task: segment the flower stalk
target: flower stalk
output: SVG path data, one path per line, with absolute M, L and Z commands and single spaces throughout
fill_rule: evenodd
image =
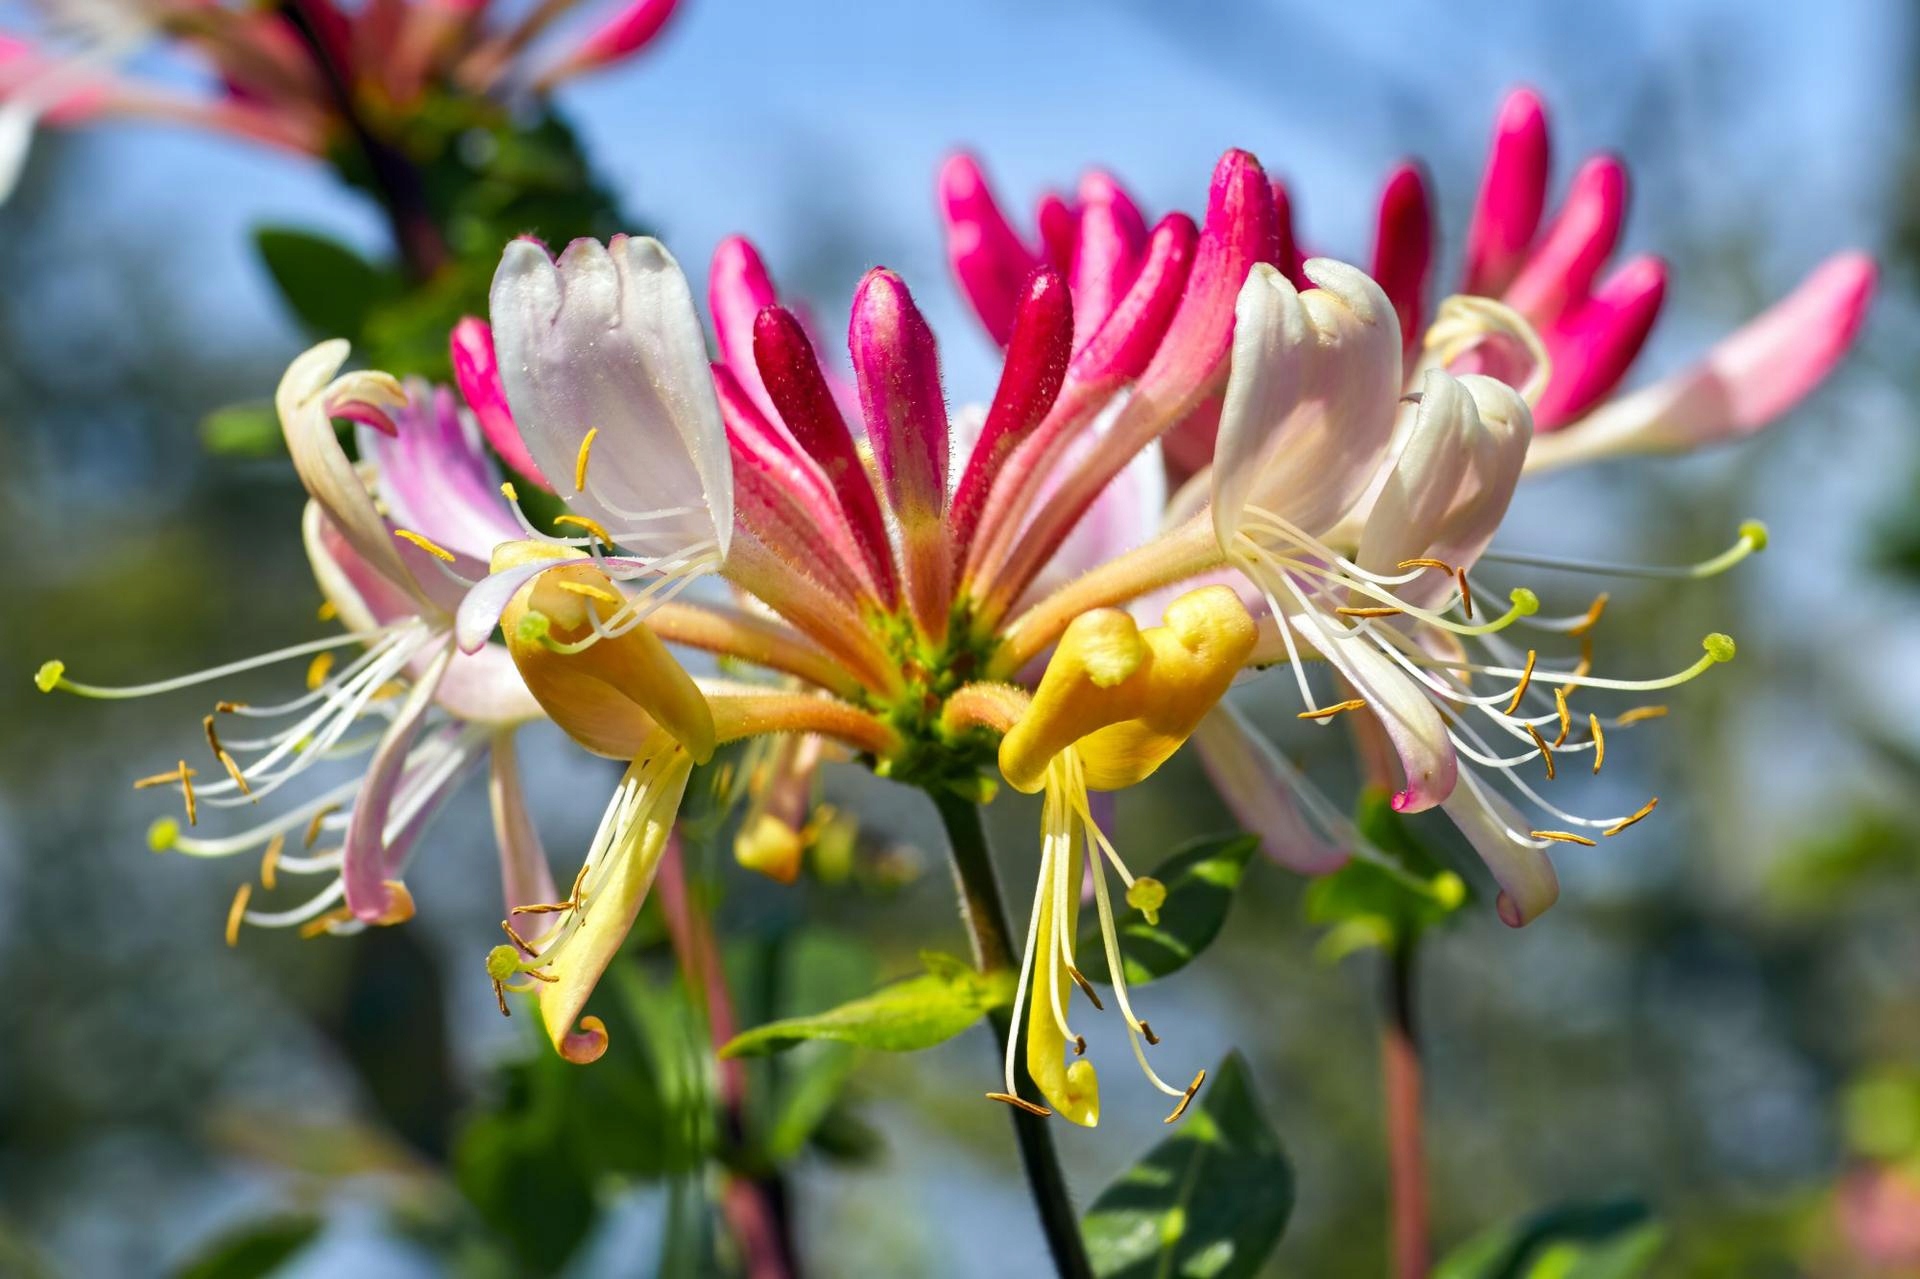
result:
M 929 790 L 947 835 L 964 920 L 968 926 L 976 967 L 984 974 L 1013 969 L 1018 965 L 1011 944 L 1004 902 L 977 806 L 953 793 Z M 1037 1213 L 1056 1268 L 1062 1279 L 1090 1279 L 1093 1274 L 1048 1121 L 1042 1115 L 1010 1107 L 1013 1127 Z M 1003 1006 L 988 1014 L 1000 1055 L 1004 1055 L 1014 1030 L 1012 1012 Z M 1024 1074 L 1017 1080 L 1022 1099 L 1038 1107 L 1043 1099 Z

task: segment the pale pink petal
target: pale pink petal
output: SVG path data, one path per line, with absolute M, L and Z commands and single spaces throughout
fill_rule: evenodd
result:
M 518 769 L 514 732 L 506 731 L 495 736 L 490 753 L 488 795 L 500 861 L 504 905 L 510 912 L 514 907 L 554 902 L 559 899 L 545 851 L 527 808 Z M 519 931 L 530 940 L 539 940 L 556 917 L 549 915 L 521 916 Z
M 1367 704 L 1365 713 L 1373 715 L 1383 728 L 1401 766 L 1406 784 L 1390 801 L 1395 812 L 1418 813 L 1441 803 L 1453 793 L 1461 771 L 1446 724 L 1423 687 L 1377 648 L 1374 640 L 1357 635 L 1334 618 L 1289 616 L 1296 635 L 1322 654 L 1346 679 Z
M 1219 794 L 1243 829 L 1259 838 L 1262 851 L 1277 864 L 1306 875 L 1328 874 L 1346 863 L 1349 854 L 1326 841 L 1310 827 L 1292 798 L 1302 778 L 1231 703 L 1223 701 L 1204 717 L 1189 740 Z
M 1527 466 L 1533 471 L 1627 453 L 1680 451 L 1750 435 L 1793 408 L 1832 372 L 1855 340 L 1875 291 L 1878 267 L 1867 254 L 1850 250 L 1826 260 L 1792 293 L 1719 343 L 1697 364 L 1650 386 L 1614 400 L 1567 427 L 1537 439 Z
M 387 842 L 388 817 L 408 757 L 433 705 L 437 686 L 455 650 L 450 645 L 442 648 L 425 675 L 411 686 L 402 705 L 379 741 L 356 799 L 342 852 L 342 873 L 347 905 L 356 917 L 369 922 L 390 921 L 397 907 L 396 896 L 388 881 L 394 861 Z
M 1529 839 L 1524 817 L 1506 800 L 1466 771 L 1461 785 L 1442 806 L 1446 813 L 1479 854 L 1501 888 L 1496 904 L 1498 915 L 1508 926 L 1518 928 L 1532 921 L 1554 904 L 1559 894 L 1558 876 L 1540 841 Z
M 480 444 L 479 432 L 460 414 L 451 391 L 414 378 L 406 386 L 408 402 L 393 413 L 394 434 L 364 428 L 358 436 L 362 457 L 376 463 L 375 483 L 391 523 L 423 535 L 444 548 L 486 564 L 497 544 L 525 536 L 501 493 L 499 473 Z

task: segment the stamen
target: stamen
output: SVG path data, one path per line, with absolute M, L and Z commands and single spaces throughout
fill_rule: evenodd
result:
M 1430 568 L 1438 570 L 1451 576 L 1456 574 L 1457 570 L 1451 563 L 1435 558 L 1421 557 L 1401 561 L 1395 566 L 1402 571 L 1417 568 Z
M 591 449 L 598 433 L 598 427 L 593 427 L 587 431 L 580 444 L 575 465 L 575 485 L 576 493 L 584 493 Z
M 260 865 L 259 876 L 262 887 L 267 891 L 273 891 L 277 885 L 277 875 L 286 840 L 284 832 L 275 834 L 269 842 L 265 851 Z
M 303 848 L 311 850 L 319 840 L 325 820 L 341 807 L 337 803 L 318 809 L 312 816 L 306 829 L 303 841 Z
M 244 881 L 237 889 L 231 904 L 226 922 L 224 935 L 226 944 L 230 949 L 237 946 L 241 926 L 252 891 L 252 884 Z
M 314 656 L 307 670 L 305 680 L 308 691 L 316 691 L 325 683 L 335 662 L 335 658 L 333 652 L 322 652 Z
M 616 545 L 614 540 L 604 527 L 592 518 L 569 513 L 553 517 L 554 524 L 578 527 L 608 547 Z
M 1556 749 L 1564 744 L 1571 728 L 1571 717 L 1564 686 L 1556 686 L 1554 692 L 1557 713 L 1560 721 L 1559 733 L 1552 744 Z
M 327 622 L 334 620 L 338 615 L 338 608 L 334 601 L 330 599 L 322 602 L 316 610 L 316 617 L 318 621 Z
M 134 780 L 133 788 L 137 790 L 147 789 L 157 786 L 177 783 L 182 780 L 181 770 L 176 769 L 166 773 L 153 775 Z M 186 770 L 191 775 L 192 770 Z
M 1534 838 L 1564 842 L 1591 847 L 1597 845 L 1595 840 L 1574 833 L 1550 830 L 1533 830 L 1528 833 Z
M 1377 618 L 1400 615 L 1405 611 L 1396 607 L 1340 607 L 1335 609 L 1336 615 L 1364 618 Z
M 1605 739 L 1600 720 L 1597 714 L 1590 713 L 1589 720 L 1590 728 L 1595 748 L 1595 755 L 1592 768 L 1594 774 L 1599 774 L 1604 759 L 1605 745 Z
M 500 487 L 500 491 L 505 498 L 511 503 L 518 503 L 518 498 L 517 491 L 511 481 L 503 481 Z
M 192 781 L 193 772 L 181 759 L 178 766 L 186 813 L 189 826 L 197 825 L 197 803 Z
M 1180 1118 L 1191 1103 L 1206 1079 L 1206 1071 L 1201 1069 L 1190 1084 L 1174 1109 L 1162 1122 L 1171 1125 Z
M 1715 576 L 1735 566 L 1752 554 L 1765 549 L 1769 541 L 1767 528 L 1759 521 L 1746 521 L 1740 525 L 1737 540 L 1727 550 L 1695 564 L 1680 566 L 1642 566 L 1509 553 L 1490 550 L 1482 553 L 1481 560 L 1520 566 L 1621 577 L 1661 579 L 1702 579 Z
M 1566 633 L 1572 636 L 1579 637 L 1587 635 L 1599 623 L 1611 596 L 1606 591 L 1597 594 L 1583 618 Z
M 1459 567 L 1454 570 L 1465 618 L 1470 621 L 1474 616 L 1473 599 L 1465 567 Z
M 564 580 L 554 583 L 561 589 L 579 595 L 584 596 L 617 606 L 623 602 L 622 597 L 611 591 L 593 584 L 568 580 Z
M 1628 817 L 1606 828 L 1603 833 L 1607 836 L 1612 836 L 1616 835 L 1650 815 L 1659 802 L 1657 795 L 1649 800 L 1644 806 Z
M 251 790 L 249 783 L 233 758 L 220 742 L 215 725 L 215 715 L 209 714 L 203 718 L 203 727 L 209 744 L 216 758 L 222 765 L 241 794 L 250 796 Z
M 1665 717 L 1670 712 L 1666 705 L 1649 705 L 1630 709 L 1614 717 L 1614 722 L 1617 727 L 1623 727 L 1646 720 Z
M 249 708 L 249 704 L 243 702 L 223 700 L 215 702 L 215 714 L 229 714 L 243 712 Z
M 1368 705 L 1365 699 L 1355 698 L 1322 708 L 1297 713 L 1297 718 L 1312 720 L 1326 720 L 1344 712 L 1362 709 Z
M 310 939 L 331 931 L 334 924 L 351 921 L 354 917 L 349 908 L 343 906 L 337 909 L 329 911 L 307 922 L 300 927 L 297 935 L 302 939 Z
M 1162 1040 L 1155 1034 L 1149 1024 L 1144 1020 L 1139 1020 L 1138 1025 L 1139 1031 L 1149 1045 L 1158 1045 Z
M 1074 1041 L 1074 1051 L 1076 1056 L 1084 1056 L 1086 1051 L 1086 1041 L 1084 1036 L 1076 1035 Z
M 1025 1112 L 1041 1118 L 1050 1117 L 1053 1112 L 1047 1108 L 1028 1101 L 1010 1093 L 998 1092 L 989 1092 L 984 1095 L 989 1099 L 1005 1103 Z
M 450 563 L 455 561 L 457 557 L 451 552 L 424 536 L 406 529 L 394 529 L 395 536 L 412 544 L 438 559 Z
M 1540 752 L 1545 766 L 1547 780 L 1554 781 L 1556 770 L 1552 750 L 1537 728 L 1530 724 L 1523 725 Z
M 1537 660 L 1537 651 L 1529 649 L 1522 674 L 1509 702 L 1504 709 L 1504 714 L 1511 715 L 1516 712 L 1531 682 Z
M 1068 974 L 1089 1000 L 1097 1011 L 1104 1011 L 1104 1005 L 1091 983 L 1077 967 L 1070 964 L 1067 967 Z

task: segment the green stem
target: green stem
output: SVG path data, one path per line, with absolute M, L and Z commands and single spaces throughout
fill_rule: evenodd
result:
M 970 930 L 976 967 L 984 974 L 1018 968 L 1018 960 L 1012 948 L 1003 898 L 977 807 L 951 793 L 933 789 L 932 796 L 948 836 L 963 917 Z M 1009 1107 L 1026 1176 L 1055 1266 L 1062 1279 L 1092 1279 L 1093 1274 L 1047 1119 Z M 1000 1007 L 988 1015 L 1002 1057 L 1014 1033 L 1010 1009 Z M 1021 1096 L 1038 1104 L 1042 1099 L 1022 1074 L 1015 1079 Z

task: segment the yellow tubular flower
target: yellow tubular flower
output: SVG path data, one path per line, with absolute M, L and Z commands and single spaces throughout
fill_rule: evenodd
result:
M 1127 887 L 1127 903 L 1152 918 L 1165 896 L 1158 882 L 1132 876 L 1092 816 L 1087 792 L 1121 788 L 1146 778 L 1180 746 L 1217 702 L 1255 647 L 1256 626 L 1236 594 L 1225 586 L 1210 586 L 1184 595 L 1167 607 L 1164 625 L 1141 631 L 1128 614 L 1106 608 L 1083 614 L 1067 627 L 1027 710 L 1004 736 L 998 759 L 1007 782 L 1025 792 L 1044 791 L 1041 865 L 1014 1013 L 1016 1028 L 1025 1020 L 1027 1072 L 1052 1107 L 1075 1124 L 1094 1126 L 1100 1110 L 1095 1068 L 1082 1058 L 1086 1042 L 1071 1029 L 1068 1012 L 1076 985 L 1099 1012 L 1104 1007 L 1073 961 L 1076 928 L 1086 859 L 1092 858 L 1094 890 L 1110 981 L 1136 1057 L 1152 1085 L 1180 1100 L 1168 1122 L 1180 1115 L 1202 1080 L 1200 1075 L 1184 1090 L 1168 1085 L 1148 1066 L 1142 1046 L 1159 1040 L 1130 1007 L 1104 873 L 1109 862 Z M 1014 1097 L 1015 1042 L 1008 1043 L 1005 1099 Z
M 530 691 L 556 723 L 590 751 L 610 758 L 633 759 L 656 725 L 673 736 L 697 764 L 710 760 L 716 743 L 713 715 L 704 694 L 650 628 L 641 623 L 616 619 L 624 600 L 612 581 L 592 563 L 558 564 L 522 588 L 502 613 L 501 624 L 511 655 Z M 492 567 L 496 573 L 539 558 L 567 558 L 568 550 L 535 542 L 507 543 L 496 550 Z

